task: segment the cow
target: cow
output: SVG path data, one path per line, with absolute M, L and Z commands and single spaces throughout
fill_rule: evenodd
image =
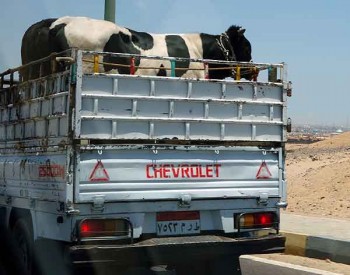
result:
M 248 62 L 252 61 L 251 52 L 251 44 L 244 35 L 245 29 L 239 26 L 234 25 L 228 28 L 226 32 L 219 35 L 214 35 L 203 33 L 179 34 L 156 34 L 132 30 L 115 24 L 111 22 L 84 17 L 72 17 L 67 16 L 59 18 L 45 19 L 30 26 L 23 36 L 21 50 L 22 64 L 24 65 L 52 54 L 64 51 L 70 48 L 78 48 L 83 50 L 153 56 L 174 57 L 198 59 L 209 59 L 229 61 L 243 61 Z M 135 58 L 136 74 L 141 75 L 170 76 L 170 60 Z M 176 77 L 183 77 L 204 78 L 203 64 L 186 60 L 176 61 Z M 127 66 L 122 67 L 113 64 L 130 64 L 130 58 L 110 55 L 104 55 L 101 66 L 103 72 L 115 71 L 121 74 L 129 74 L 130 70 Z M 209 79 L 222 79 L 233 76 L 233 71 L 230 67 L 226 70 L 210 70 L 217 67 L 228 67 L 228 65 L 218 64 L 209 64 Z M 39 66 L 22 70 L 23 80 L 33 79 L 39 77 Z M 47 61 L 41 68 L 40 76 L 51 74 L 51 66 Z M 244 78 L 250 81 L 253 75 L 252 70 L 242 68 L 241 73 Z

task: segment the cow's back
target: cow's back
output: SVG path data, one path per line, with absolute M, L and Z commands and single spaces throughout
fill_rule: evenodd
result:
M 83 50 L 102 51 L 106 43 L 110 39 L 111 35 L 119 33 L 121 31 L 130 35 L 131 35 L 129 31 L 125 28 L 119 26 L 113 23 L 108 21 L 95 19 L 86 17 L 74 17 L 66 16 L 58 19 L 51 25 L 51 31 L 64 25 L 64 34 L 67 44 L 68 48 L 78 48 Z M 57 37 L 55 43 L 58 44 Z

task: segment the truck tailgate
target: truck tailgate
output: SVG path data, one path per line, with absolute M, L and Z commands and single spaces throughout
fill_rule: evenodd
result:
M 76 202 L 89 202 L 101 196 L 107 201 L 153 200 L 166 199 L 178 199 L 184 195 L 190 195 L 192 199 L 207 198 L 257 197 L 262 193 L 267 193 L 269 197 L 279 197 L 281 179 L 281 149 L 263 150 L 256 147 L 249 148 L 229 147 L 197 147 L 185 146 L 158 147 L 146 146 L 120 146 L 107 150 L 81 150 L 80 155 L 80 161 L 76 176 L 76 187 L 75 198 Z

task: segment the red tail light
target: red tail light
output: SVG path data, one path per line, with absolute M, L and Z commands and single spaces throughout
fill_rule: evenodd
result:
M 78 227 L 79 229 L 79 236 L 81 240 L 84 239 L 107 238 L 114 238 L 122 236 L 129 236 L 131 231 L 131 225 L 129 221 L 125 219 L 86 219 L 81 221 L 80 222 Z
M 263 226 L 268 225 L 268 226 L 272 224 L 273 224 L 274 220 L 274 217 L 272 213 L 262 213 L 257 215 L 256 214 L 257 223 L 258 225 L 262 225 Z
M 272 212 L 259 212 L 257 213 L 247 213 L 241 214 L 236 216 L 236 228 L 241 229 L 246 229 L 265 228 L 275 228 L 278 224 L 278 219 L 276 213 Z

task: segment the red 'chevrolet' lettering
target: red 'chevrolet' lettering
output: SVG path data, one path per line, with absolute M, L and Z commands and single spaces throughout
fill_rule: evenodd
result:
M 186 164 L 183 164 L 182 167 L 182 178 L 190 178 L 189 172 L 189 168 L 188 166 L 190 165 Z
M 180 173 L 180 167 L 179 166 L 175 168 L 173 164 L 172 166 L 172 172 L 174 176 L 174 178 L 178 178 Z
M 180 164 L 176 165 L 172 164 L 148 164 L 146 167 L 146 177 L 151 179 L 160 178 L 158 179 L 169 178 L 212 178 L 214 177 L 218 179 L 221 166 L 221 164 L 210 164 L 206 165 L 196 164 Z

